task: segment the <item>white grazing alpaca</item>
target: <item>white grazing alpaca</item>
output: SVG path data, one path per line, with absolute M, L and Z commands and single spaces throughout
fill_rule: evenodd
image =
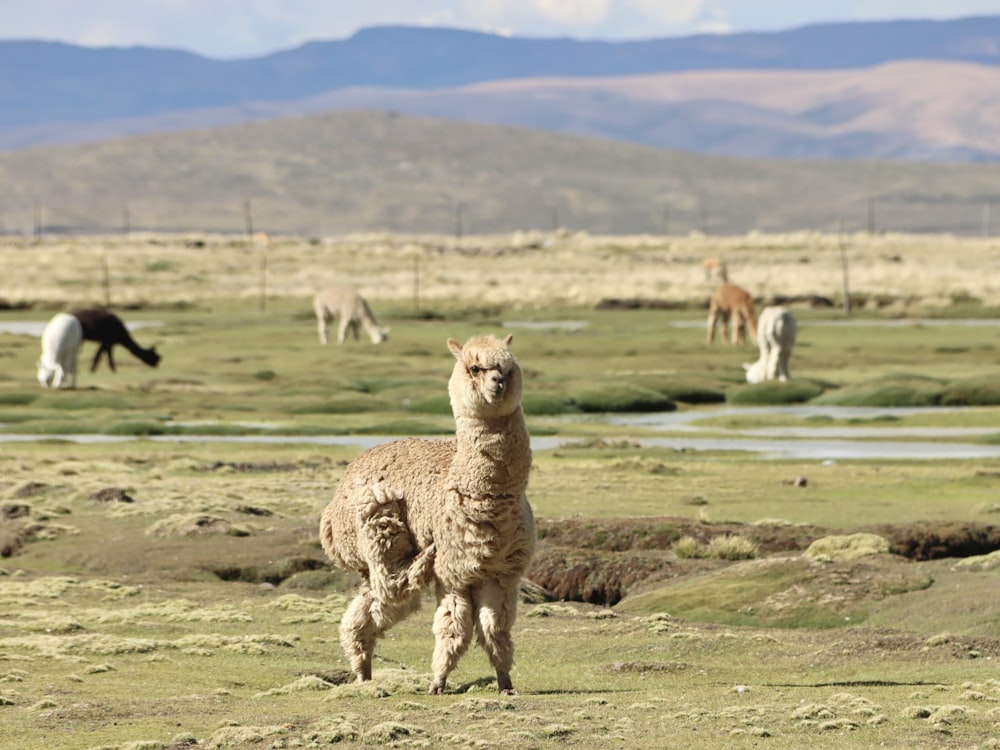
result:
M 66 313 L 59 313 L 51 319 L 44 329 L 41 341 L 42 353 L 37 365 L 37 378 L 42 387 L 76 387 L 77 365 L 79 352 L 83 335 L 81 322 L 74 316 Z
M 386 339 L 390 329 L 379 327 L 367 303 L 354 288 L 346 286 L 338 286 L 326 289 L 317 293 L 314 298 L 314 308 L 320 341 L 324 346 L 327 342 L 327 326 L 333 320 L 339 320 L 338 331 L 338 342 L 343 345 L 349 327 L 356 341 L 359 337 L 358 326 L 363 326 L 374 344 L 380 343 Z
M 512 336 L 501 339 L 485 335 L 471 338 L 464 346 L 449 338 L 448 345 L 457 361 L 449 382 L 449 395 L 457 427 L 454 439 L 401 439 L 367 450 L 346 467 L 333 499 L 321 516 L 320 535 L 323 548 L 337 565 L 364 577 L 360 591 L 343 616 L 340 628 L 341 644 L 359 681 L 370 680 L 375 643 L 392 625 L 420 607 L 420 590 L 433 581 L 438 604 L 433 625 L 435 640 L 429 694 L 443 694 L 448 676 L 475 636 L 495 669 L 500 693 L 514 693 L 510 675 L 514 650 L 511 631 L 516 615 L 520 582 L 533 554 L 536 536 L 532 511 L 525 495 L 532 460 L 529 437 L 521 405 L 522 372 L 509 347 Z
M 784 307 L 769 306 L 762 311 L 757 322 L 757 331 L 760 355 L 759 359 L 752 364 L 744 364 L 748 384 L 757 383 L 767 380 L 775 380 L 786 381 L 790 379 L 789 361 L 797 336 L 797 323 L 788 309 Z

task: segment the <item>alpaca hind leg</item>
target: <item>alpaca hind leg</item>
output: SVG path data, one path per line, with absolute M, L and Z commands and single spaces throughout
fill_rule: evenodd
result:
M 510 672 L 513 665 L 514 647 L 511 632 L 516 616 L 517 609 L 518 581 L 488 581 L 474 593 L 473 598 L 475 609 L 475 624 L 478 641 L 485 651 L 496 672 L 499 693 L 504 694 L 516 694 L 511 681 Z
M 731 343 L 734 345 L 743 345 L 745 342 L 745 332 L 746 322 L 742 314 L 737 312 L 732 315 L 731 324 Z
M 391 601 L 385 601 L 377 598 L 366 584 L 346 610 L 340 625 L 340 641 L 345 654 L 359 682 L 371 680 L 374 651 L 377 640 L 394 624 L 418 609 L 420 605 L 420 596 L 419 592 Z
M 444 694 L 447 678 L 471 643 L 473 631 L 473 609 L 471 601 L 466 593 L 452 592 L 439 597 L 439 603 L 434 617 L 433 630 L 435 637 L 435 647 L 432 660 L 433 680 L 428 690 L 429 694 Z
M 782 381 L 786 381 L 790 379 L 790 374 L 789 365 L 791 350 L 786 347 L 782 347 L 778 354 L 778 359 L 776 368 L 778 379 Z

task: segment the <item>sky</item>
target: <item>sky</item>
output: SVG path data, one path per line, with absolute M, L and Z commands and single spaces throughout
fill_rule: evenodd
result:
M 345 39 L 361 28 L 389 24 L 441 26 L 521 36 L 616 40 L 673 37 L 705 32 L 769 31 L 787 29 L 813 23 L 905 19 L 947 19 L 981 15 L 1000 15 L 1000 0 L 747 0 L 3 0 L 0 10 L 0 39 L 39 39 L 91 46 L 146 46 L 188 50 L 212 58 L 228 59 L 253 57 L 295 47 L 307 41 Z

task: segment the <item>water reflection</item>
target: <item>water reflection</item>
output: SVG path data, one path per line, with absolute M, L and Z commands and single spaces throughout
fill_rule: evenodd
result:
M 883 460 L 986 459 L 1000 458 L 1000 445 L 939 442 L 924 440 L 905 441 L 849 439 L 824 439 L 815 437 L 816 431 L 810 431 L 811 438 L 768 439 L 742 435 L 730 437 L 702 437 L 692 434 L 633 438 L 625 432 L 619 436 L 645 446 L 655 446 L 681 451 L 732 451 L 753 453 L 765 459 L 824 460 L 868 459 Z M 198 435 L 158 435 L 143 437 L 79 434 L 41 435 L 0 434 L 0 443 L 53 440 L 85 444 L 117 444 L 137 440 L 147 440 L 160 443 L 326 445 L 349 446 L 365 449 L 401 437 L 364 435 L 287 436 L 279 435 L 214 436 Z M 538 451 L 551 450 L 589 439 L 564 436 L 536 436 L 531 439 L 532 449 Z M 644 415 L 631 418 L 618 416 L 608 419 L 627 429 L 628 424 L 650 426 L 650 419 L 672 415 Z M 915 437 L 910 429 L 901 429 L 896 433 Z

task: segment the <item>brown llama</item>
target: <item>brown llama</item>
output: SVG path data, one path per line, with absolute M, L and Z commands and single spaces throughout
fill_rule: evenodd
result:
M 91 371 L 96 370 L 102 354 L 106 354 L 109 366 L 112 372 L 116 372 L 112 350 L 115 345 L 122 345 L 132 354 L 149 366 L 156 367 L 161 359 L 160 354 L 156 352 L 155 347 L 142 348 L 133 340 L 125 325 L 117 315 L 104 308 L 88 308 L 74 311 L 72 314 L 80 321 L 83 332 L 83 339 L 98 342 L 99 346 L 92 363 Z

